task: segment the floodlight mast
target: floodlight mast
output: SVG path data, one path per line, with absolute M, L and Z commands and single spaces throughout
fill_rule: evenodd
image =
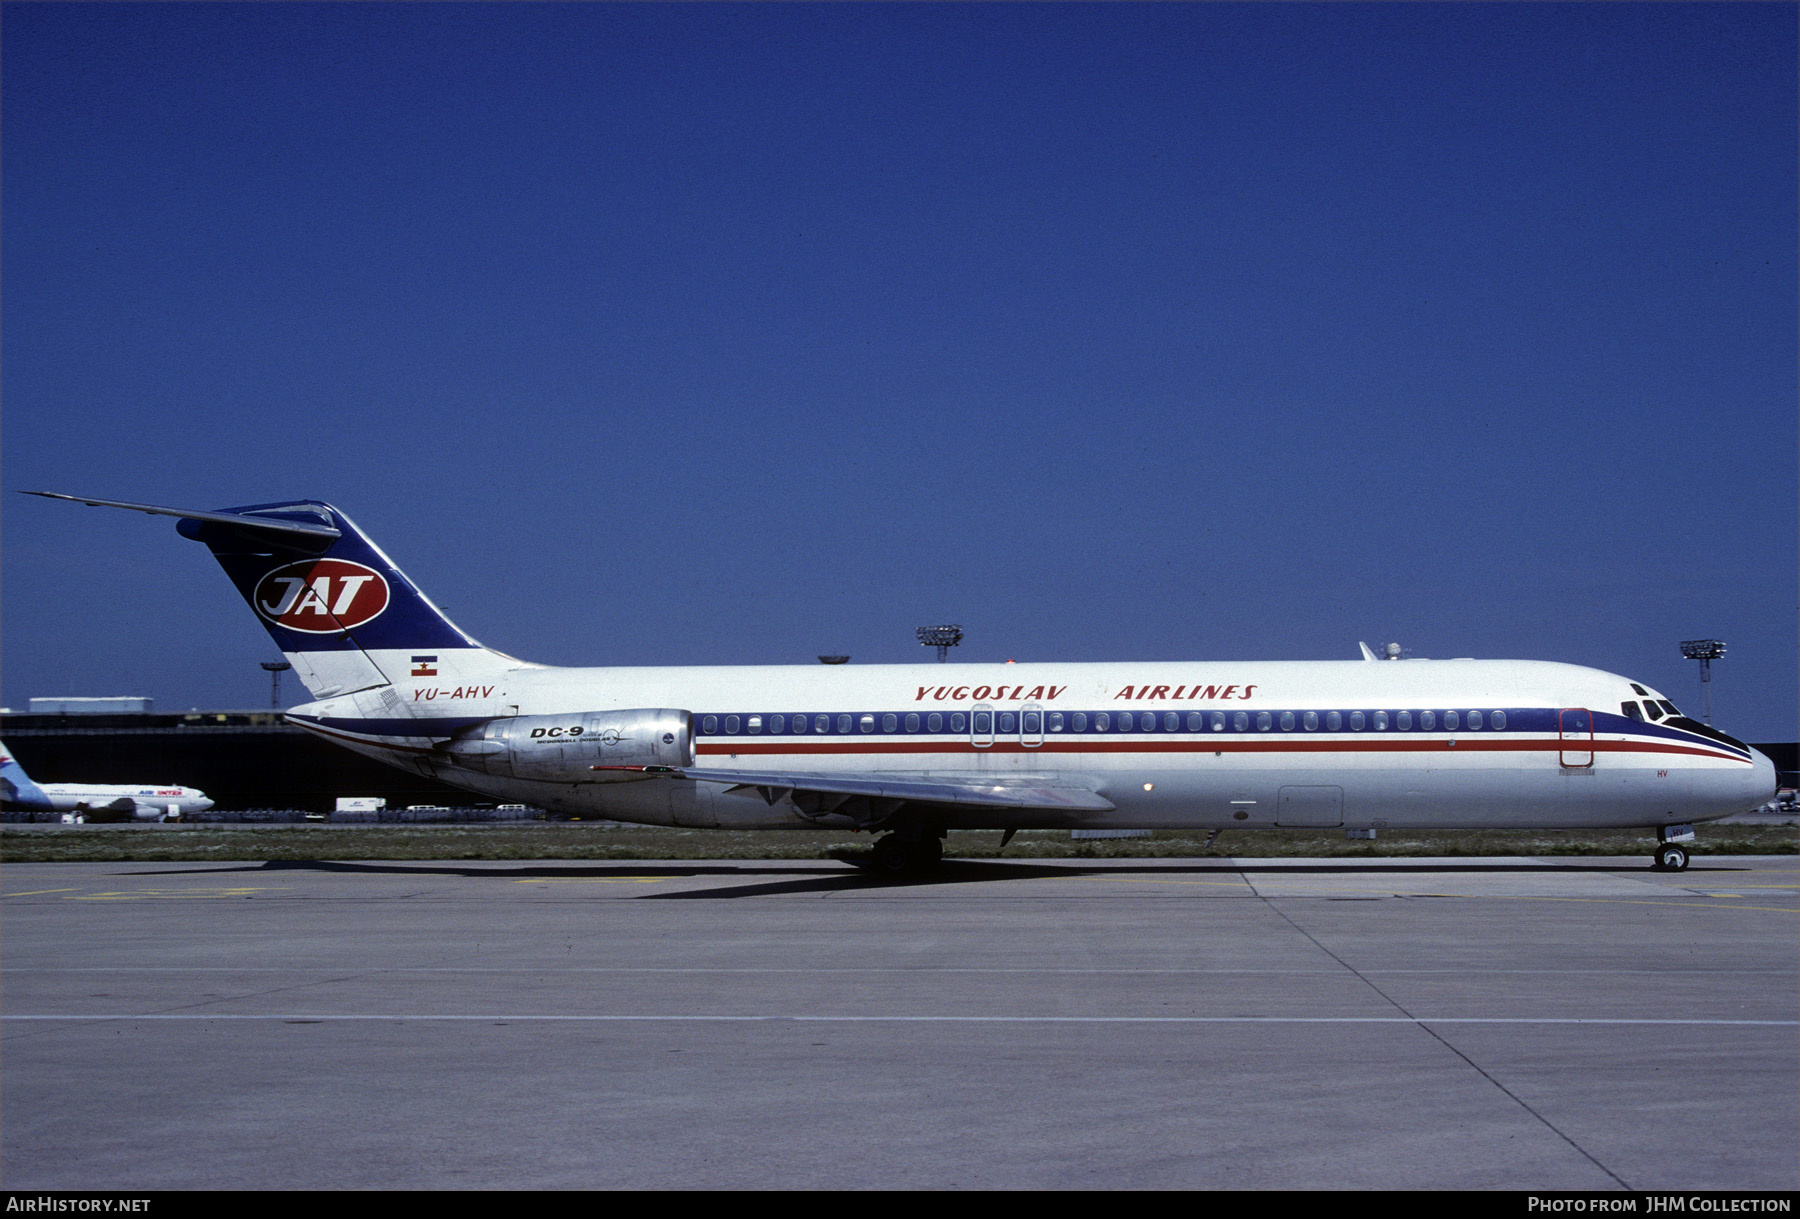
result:
M 280 710 L 280 687 L 281 673 L 291 669 L 291 663 L 284 661 L 278 662 L 261 662 L 261 667 L 271 674 L 271 710 Z
M 1706 724 L 1711 725 L 1710 662 L 1715 659 L 1722 658 L 1727 649 L 1723 641 L 1709 639 L 1684 641 L 1680 645 L 1682 656 L 1699 662 L 1704 701 L 1704 716 Z
M 936 647 L 939 664 L 946 661 L 948 648 L 959 644 L 963 636 L 961 625 L 951 624 L 931 626 L 922 626 L 916 629 L 916 636 L 921 646 Z

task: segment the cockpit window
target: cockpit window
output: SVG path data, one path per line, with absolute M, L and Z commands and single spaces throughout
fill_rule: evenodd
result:
M 1670 716 L 1678 716 L 1681 714 L 1674 704 L 1667 699 L 1658 700 L 1661 708 Z
M 1641 696 L 1647 696 L 1649 692 L 1642 686 L 1634 682 L 1630 684 L 1634 692 Z
M 1646 699 L 1643 704 L 1646 713 L 1652 722 L 1662 719 L 1663 713 L 1654 701 Z
M 1626 701 L 1621 704 L 1622 713 L 1635 720 L 1641 721 L 1643 717 L 1638 705 L 1635 701 Z

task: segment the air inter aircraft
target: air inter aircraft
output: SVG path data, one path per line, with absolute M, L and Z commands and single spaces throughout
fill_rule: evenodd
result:
M 148 786 L 53 783 L 37 784 L 0 741 L 0 796 L 8 806 L 26 810 L 67 812 L 88 821 L 179 820 L 184 814 L 212 809 L 213 802 L 197 789 L 176 785 Z
M 936 864 L 946 829 L 975 829 L 1342 827 L 1366 836 L 1388 829 L 1645 827 L 1657 831 L 1656 867 L 1685 869 L 1693 823 L 1755 808 L 1775 793 L 1773 763 L 1738 740 L 1683 715 L 1659 692 L 1622 676 L 1568 664 L 1524 661 L 1430 660 L 1332 662 L 569 668 L 526 663 L 481 645 L 453 624 L 339 509 L 311 500 L 198 511 L 41 493 L 56 498 L 179 518 L 177 531 L 210 549 L 313 696 L 286 718 L 324 738 L 397 767 L 500 800 L 644 824 L 740 828 L 837 828 L 879 832 L 873 866 L 896 873 Z

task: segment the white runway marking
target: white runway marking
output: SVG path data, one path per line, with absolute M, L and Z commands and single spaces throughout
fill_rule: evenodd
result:
M 111 1014 L 30 1014 L 0 1016 L 0 1025 L 8 1021 L 275 1021 L 336 1022 L 408 1021 L 557 1022 L 654 1022 L 745 1023 L 749 1022 L 902 1023 L 1150 1024 L 1423 1024 L 1771 1027 L 1800 1027 L 1800 1020 L 1719 1019 L 1715 1018 L 1435 1017 L 1143 1016 L 915 1015 L 835 1015 L 801 1014 L 745 1015 L 672 1014 L 637 1015 L 451 1014 L 346 1014 L 117 1013 Z

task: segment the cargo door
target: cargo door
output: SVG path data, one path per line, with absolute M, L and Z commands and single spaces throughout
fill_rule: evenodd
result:
M 1338 786 L 1285 786 L 1279 790 L 1276 815 L 1276 825 L 1284 827 L 1335 827 L 1343 824 L 1343 789 Z

